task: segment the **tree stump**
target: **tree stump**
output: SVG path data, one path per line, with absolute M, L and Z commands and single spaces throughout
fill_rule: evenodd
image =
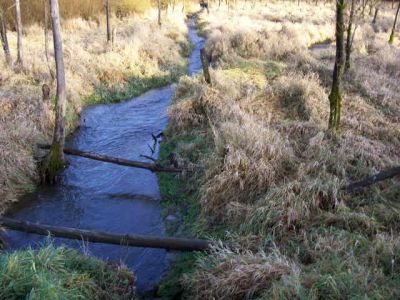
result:
M 200 56 L 202 64 L 203 70 L 204 78 L 207 84 L 211 85 L 211 77 L 209 71 L 208 61 L 206 56 L 205 49 L 203 48 L 201 49 L 200 50 Z

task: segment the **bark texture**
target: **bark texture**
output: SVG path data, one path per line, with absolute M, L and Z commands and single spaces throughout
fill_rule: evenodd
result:
M 20 0 L 15 0 L 16 15 L 17 35 L 17 62 L 16 62 L 18 66 L 23 66 L 23 63 L 22 36 L 23 33 L 22 28 L 21 12 L 20 5 Z
M 158 24 L 161 29 L 162 24 L 161 17 L 161 0 L 157 0 L 158 12 Z
M 353 28 L 355 9 L 355 0 L 351 0 L 351 6 L 347 31 L 346 42 L 346 46 L 345 51 L 346 49 L 345 66 L 345 71 L 349 70 L 351 66 L 351 60 L 352 44 L 353 38 L 352 40 L 353 32 Z
M 46 225 L 41 225 L 34 223 L 7 218 L 0 218 L 0 225 L 1 225 L 7 228 L 24 232 L 45 235 L 51 235 L 57 237 L 87 241 L 87 242 L 111 244 L 126 246 L 156 248 L 160 248 L 169 250 L 192 251 L 202 251 L 210 249 L 216 242 L 208 240 L 189 239 L 181 238 L 165 237 L 136 235 L 128 235 L 114 234 L 105 232 L 101 232 L 64 227 L 58 227 Z
M 211 85 L 211 78 L 209 70 L 208 61 L 206 56 L 205 49 L 203 48 L 201 49 L 200 50 L 200 56 L 202 64 L 203 72 L 206 83 Z
M 342 103 L 342 98 L 340 88 L 344 65 L 344 6 L 345 8 L 344 0 L 338 0 L 336 4 L 336 53 L 334 69 L 333 74 L 333 78 L 331 90 L 329 97 L 330 105 L 330 109 L 329 122 L 328 127 L 335 135 L 339 134 L 340 130 L 341 109 Z
M 2 10 L 0 10 L 0 35 L 5 58 L 7 65 L 11 67 L 12 65 L 12 60 L 8 41 L 6 24 L 4 15 L 3 14 Z
M 106 18 L 107 36 L 107 42 L 110 43 L 111 41 L 111 32 L 110 15 L 110 7 L 109 0 L 105 0 L 104 6 L 105 5 Z
M 398 6 L 396 13 L 394 22 L 391 34 L 389 40 L 389 44 L 393 44 L 394 40 L 394 36 L 397 23 L 398 15 L 399 15 L 400 5 L 400 0 Z
M 177 168 L 173 167 L 163 166 L 156 163 L 149 163 L 118 158 L 105 155 L 101 155 L 96 153 L 91 152 L 87 152 L 76 149 L 68 148 L 64 148 L 63 151 L 65 154 L 83 157 L 94 160 L 106 162 L 124 166 L 145 169 L 149 170 L 153 172 L 170 172 L 177 173 L 182 172 L 182 169 Z M 44 149 L 51 149 L 51 146 L 47 145 L 39 145 L 39 148 Z
M 58 0 L 49 0 L 50 4 L 52 21 L 54 48 L 56 67 L 57 86 L 56 103 L 56 115 L 54 132 L 53 136 L 53 140 L 50 151 L 42 163 L 40 170 L 42 182 L 47 183 L 55 183 L 56 174 L 66 166 L 63 149 L 65 144 L 65 123 L 66 101 L 66 86 L 64 66 L 64 62 L 59 11 Z

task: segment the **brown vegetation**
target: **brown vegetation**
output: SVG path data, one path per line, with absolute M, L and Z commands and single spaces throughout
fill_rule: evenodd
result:
M 270 3 L 250 8 L 250 3 L 239 2 L 235 8 L 222 7 L 202 16 L 199 22 L 209 38 L 206 49 L 216 67 L 211 70 L 212 88 L 204 83 L 202 76 L 182 78 L 177 89 L 175 102 L 170 112 L 172 118 L 169 135 L 182 137 L 174 149 L 185 165 L 195 170 L 194 175 L 188 174 L 188 182 L 196 182 L 188 190 L 194 189 L 201 206 L 198 220 L 207 236 L 212 233 L 223 240 L 234 236 L 239 245 L 237 252 L 222 248 L 198 258 L 195 271 L 181 279 L 187 298 L 208 299 L 339 299 L 363 297 L 390 299 L 400 297 L 398 264 L 400 208 L 399 203 L 399 181 L 395 178 L 369 187 L 355 194 L 345 194 L 342 187 L 351 182 L 400 164 L 400 104 L 398 80 L 400 72 L 400 44 L 391 47 L 386 43 L 393 12 L 387 7 L 382 7 L 381 15 L 373 27 L 368 17 L 360 24 L 354 41 L 353 66 L 343 78 L 342 135 L 333 139 L 327 131 L 329 106 L 328 94 L 331 83 L 334 55 L 332 47 L 322 52 L 314 52 L 308 48 L 315 43 L 333 39 L 334 33 L 334 6 L 329 4 L 312 4 Z M 252 243 L 245 242 L 252 236 L 256 237 Z

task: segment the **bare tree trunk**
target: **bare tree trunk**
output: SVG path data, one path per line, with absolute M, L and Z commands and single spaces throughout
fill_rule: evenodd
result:
M 109 0 L 105 0 L 105 7 L 106 17 L 107 35 L 107 42 L 110 43 L 111 41 L 111 36 L 110 19 L 110 9 Z
M 375 24 L 376 24 L 378 14 L 379 10 L 379 7 L 376 7 L 373 20 L 372 23 Z
M 58 0 L 49 0 L 50 4 L 52 21 L 53 35 L 54 48 L 57 76 L 56 114 L 55 126 L 52 145 L 48 154 L 42 163 L 41 170 L 42 182 L 54 183 L 57 173 L 67 165 L 64 157 L 65 133 L 65 123 L 66 101 L 66 87 L 64 65 L 63 49 L 59 13 Z
M 158 248 L 170 250 L 189 251 L 205 251 L 217 245 L 217 242 L 209 240 L 190 239 L 159 236 L 131 235 L 127 235 L 117 234 L 65 227 L 58 227 L 34 223 L 1 217 L 0 220 L 0 225 L 10 229 L 48 236 L 48 235 L 87 242 L 111 244 L 125 246 L 139 247 Z M 230 245 L 224 243 L 226 247 Z
M 346 45 L 345 52 L 346 50 L 345 56 L 346 54 L 345 61 L 345 72 L 349 70 L 351 65 L 351 61 L 352 43 L 353 23 L 354 19 L 355 7 L 355 0 L 351 0 L 351 6 L 349 20 L 347 30 Z
M 158 24 L 161 29 L 162 24 L 161 19 L 161 0 L 157 0 L 158 10 Z
M 11 67 L 12 65 L 12 60 L 10 52 L 8 40 L 7 36 L 7 32 L 5 18 L 1 9 L 0 10 L 0 32 L 3 50 L 4 50 L 5 59 L 8 66 Z
M 362 11 L 361 13 L 363 21 L 365 17 L 365 10 L 367 3 L 367 1 L 366 0 L 362 0 Z
M 47 0 L 43 0 L 44 8 L 44 27 L 45 47 L 45 55 L 47 64 L 52 81 L 54 81 L 55 77 L 54 71 L 52 69 L 50 65 L 49 54 L 49 40 L 48 35 L 49 15 L 49 8 Z
M 389 44 L 393 44 L 394 40 L 394 37 L 397 21 L 400 8 L 400 0 L 398 6 L 398 8 L 397 9 L 395 18 L 391 34 L 389 40 Z
M 63 151 L 65 154 L 83 157 L 94 160 L 106 162 L 118 165 L 131 167 L 136 168 L 146 169 L 155 172 L 168 172 L 179 173 L 184 170 L 177 168 L 173 167 L 163 166 L 157 163 L 149 163 L 131 160 L 103 155 L 91 152 L 87 152 L 76 149 L 68 148 L 64 148 Z M 38 147 L 42 149 L 51 149 L 51 146 L 47 145 L 43 145 L 39 144 Z
M 16 15 L 17 35 L 17 65 L 21 67 L 23 66 L 23 62 L 22 45 L 22 26 L 21 15 L 20 4 L 20 0 L 15 0 L 16 11 Z
M 336 7 L 336 55 L 334 68 L 333 75 L 333 79 L 331 91 L 329 96 L 330 104 L 329 128 L 335 135 L 339 134 L 340 130 L 341 106 L 342 98 L 340 90 L 341 79 L 343 71 L 344 63 L 344 11 L 345 5 L 344 0 L 337 0 Z

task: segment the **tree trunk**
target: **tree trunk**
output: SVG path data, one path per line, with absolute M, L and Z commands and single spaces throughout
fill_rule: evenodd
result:
M 129 160 L 121 158 L 112 157 L 110 156 L 97 154 L 92 152 L 87 152 L 76 149 L 68 148 L 64 148 L 63 151 L 65 154 L 83 157 L 94 160 L 106 162 L 118 165 L 131 167 L 145 169 L 149 170 L 153 172 L 166 172 L 179 173 L 183 171 L 182 169 L 171 167 L 165 166 L 155 163 L 149 163 L 138 161 Z M 38 144 L 39 148 L 44 149 L 49 149 L 52 147 L 48 145 L 44 145 Z
M 63 51 L 59 11 L 58 0 L 49 0 L 50 4 L 52 21 L 53 35 L 55 59 L 56 66 L 57 84 L 56 107 L 56 112 L 55 127 L 53 136 L 53 140 L 50 151 L 42 163 L 41 168 L 42 182 L 54 183 L 57 173 L 66 166 L 66 162 L 64 158 L 65 130 L 66 95 L 66 87 L 64 65 Z
M 49 40 L 48 36 L 49 16 L 49 11 L 48 0 L 43 0 L 44 8 L 44 28 L 45 48 L 45 55 L 47 64 L 52 81 L 54 81 L 55 77 L 55 75 L 53 69 L 51 68 L 49 56 Z
M 372 23 L 375 24 L 376 24 L 378 14 L 379 10 L 379 8 L 378 6 L 375 10 L 375 11 Z
M 12 60 L 10 52 L 8 40 L 7 36 L 7 32 L 5 18 L 1 9 L 0 10 L 0 32 L 3 50 L 4 50 L 5 60 L 8 66 L 11 67 L 12 65 Z
M 346 186 L 344 189 L 347 193 L 350 193 L 373 184 L 377 182 L 392 178 L 400 175 L 400 166 L 396 166 L 398 167 L 391 168 L 374 175 L 366 178 L 360 181 L 354 182 Z
M 158 10 L 158 24 L 161 29 L 162 24 L 161 19 L 161 0 L 157 0 Z
M 354 19 L 355 5 L 355 0 L 351 0 L 351 6 L 349 20 L 347 30 L 346 45 L 345 52 L 346 50 L 345 57 L 345 72 L 349 70 L 351 66 L 351 61 L 352 43 L 353 23 Z
M 169 250 L 190 251 L 203 251 L 208 250 L 213 246 L 217 245 L 217 242 L 209 240 L 190 239 L 161 236 L 153 236 L 120 234 L 116 234 L 105 232 L 101 232 L 65 227 L 58 227 L 47 225 L 42 225 L 34 223 L 1 217 L 0 220 L 0 225 L 10 229 L 30 233 L 48 236 L 49 235 L 62 238 L 73 239 L 87 242 L 111 244 L 124 246 L 158 248 Z
M 340 89 L 341 79 L 343 71 L 344 63 L 344 6 L 344 0 L 338 0 L 336 4 L 336 53 L 334 69 L 333 74 L 333 79 L 331 91 L 329 96 L 330 104 L 329 128 L 335 135 L 339 134 L 340 130 L 341 104 L 342 100 Z
M 211 77 L 209 72 L 208 61 L 205 53 L 205 49 L 203 48 L 201 49 L 200 50 L 200 56 L 202 64 L 203 70 L 203 72 L 204 78 L 207 84 L 211 85 Z
M 389 44 L 393 44 L 394 40 L 394 37 L 397 21 L 400 8 L 400 0 L 398 6 L 398 8 L 397 9 L 395 18 L 391 34 L 389 40 Z
M 22 26 L 21 15 L 20 4 L 20 0 L 15 0 L 16 11 L 16 15 L 17 35 L 17 65 L 21 67 L 23 66 L 23 62 L 22 45 Z
M 110 7 L 109 0 L 105 0 L 105 7 L 106 17 L 107 35 L 107 42 L 109 43 L 111 42 L 111 38 L 110 17 Z

